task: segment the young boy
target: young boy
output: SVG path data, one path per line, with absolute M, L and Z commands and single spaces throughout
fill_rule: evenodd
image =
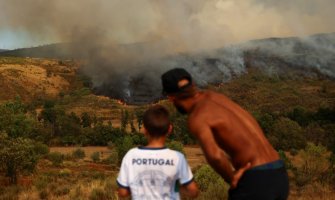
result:
M 143 119 L 144 129 L 144 133 L 148 141 L 148 145 L 131 149 L 127 153 L 123 158 L 117 182 L 119 186 L 118 193 L 119 197 L 126 197 L 131 195 L 132 199 L 180 199 L 178 188 L 179 184 L 181 185 L 181 191 L 187 196 L 194 198 L 198 195 L 198 190 L 197 186 L 193 180 L 193 175 L 183 154 L 165 147 L 165 141 L 167 136 L 172 130 L 172 125 L 170 124 L 168 111 L 162 105 L 156 105 L 149 108 L 145 113 Z

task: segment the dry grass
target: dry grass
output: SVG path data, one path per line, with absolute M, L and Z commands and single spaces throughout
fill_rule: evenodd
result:
M 50 152 L 59 152 L 63 154 L 70 154 L 75 150 L 78 148 L 82 149 L 85 153 L 86 158 L 85 156 L 84 160 L 88 161 L 92 161 L 91 160 L 90 156 L 95 152 L 100 152 L 101 159 L 104 159 L 108 157 L 112 152 L 109 148 L 101 146 L 88 146 L 86 147 L 50 147 Z M 184 147 L 184 152 L 185 150 L 186 157 L 191 167 L 191 168 L 195 168 L 206 163 L 206 161 L 202 151 L 199 147 Z
M 116 199 L 116 187 L 115 178 L 118 172 L 115 168 L 106 168 L 108 165 L 98 164 L 88 162 L 90 153 L 97 152 L 103 152 L 104 155 L 111 151 L 106 147 L 82 147 L 86 154 L 85 161 L 68 161 L 61 167 L 54 167 L 48 164 L 47 159 L 40 163 L 37 172 L 32 178 L 35 178 L 31 185 L 24 188 L 26 189 L 21 189 L 18 195 L 18 200 L 37 200 L 42 198 L 40 197 L 47 194 L 47 199 L 54 200 L 59 200 L 94 199 L 94 195 L 107 195 L 106 199 Z M 335 199 L 334 187 L 328 185 L 324 185 L 318 182 L 313 182 L 301 188 L 291 185 L 289 200 L 331 200 Z M 187 158 L 192 168 L 196 167 L 205 163 L 205 160 L 201 148 L 193 146 L 189 146 L 184 148 Z M 57 151 L 64 154 L 71 153 L 78 147 L 52 147 L 51 152 Z M 44 186 L 37 187 L 38 180 L 46 176 L 48 178 Z M 60 176 L 61 172 L 66 170 L 70 173 L 66 176 Z
M 287 200 L 334 200 L 335 198 L 334 186 L 333 188 L 329 185 L 324 185 L 318 182 L 315 182 L 308 185 L 307 185 L 300 189 L 296 189 L 296 188 L 291 189 L 289 199 Z
M 111 156 L 112 151 L 106 147 L 93 146 L 90 146 L 86 147 L 52 147 L 50 148 L 50 152 L 59 152 L 63 154 L 72 154 L 72 152 L 79 148 L 83 150 L 85 152 L 85 156 L 84 160 L 88 161 L 92 161 L 91 160 L 90 156 L 94 153 L 97 152 L 101 153 L 100 154 L 101 159 L 106 159 L 110 154 Z
M 38 97 L 56 97 L 61 91 L 65 91 L 69 90 L 71 83 L 64 76 L 75 76 L 76 69 L 66 66 L 62 66 L 55 60 L 32 59 L 28 58 L 19 58 L 0 57 L 0 82 L 2 86 L 0 90 L 1 95 L 0 96 L 0 100 L 9 100 L 15 98 L 18 94 L 24 101 L 31 101 Z

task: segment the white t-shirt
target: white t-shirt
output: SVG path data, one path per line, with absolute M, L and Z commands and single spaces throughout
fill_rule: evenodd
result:
M 120 187 L 129 188 L 131 192 L 132 199 L 143 199 L 150 200 L 167 199 L 180 199 L 177 182 L 178 181 L 182 186 L 192 182 L 193 178 L 193 175 L 183 154 L 177 151 L 172 150 L 165 147 L 163 148 L 158 148 L 138 147 L 129 150 L 122 160 L 121 168 L 117 180 L 117 182 Z

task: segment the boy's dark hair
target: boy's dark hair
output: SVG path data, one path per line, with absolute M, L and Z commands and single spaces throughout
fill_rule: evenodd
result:
M 154 105 L 149 108 L 144 114 L 143 121 L 144 126 L 150 136 L 154 137 L 158 137 L 165 136 L 168 132 L 170 124 L 169 115 L 169 113 L 167 109 L 161 105 Z

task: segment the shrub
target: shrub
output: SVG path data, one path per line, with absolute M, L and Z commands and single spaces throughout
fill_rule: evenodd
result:
M 172 141 L 168 142 L 166 146 L 171 149 L 174 150 L 181 152 L 181 153 L 185 154 L 183 148 L 183 144 L 181 142 L 177 141 Z
M 228 187 L 230 187 L 226 184 L 217 184 L 209 183 L 209 184 L 206 191 L 201 192 L 197 200 L 210 200 L 225 199 L 229 199 L 227 198 L 228 194 Z
M 94 188 L 91 192 L 90 197 L 89 195 L 89 200 L 104 200 L 108 199 L 106 197 L 106 195 L 103 189 L 99 188 Z
M 304 135 L 303 136 L 303 131 L 299 124 L 298 123 L 287 118 L 279 118 L 274 124 L 271 132 L 269 135 L 269 139 L 272 144 L 276 149 L 289 150 L 293 148 L 294 149 L 302 149 L 305 147 L 306 143 L 306 139 Z
M 69 177 L 72 173 L 73 172 L 69 169 L 66 168 L 59 171 L 59 176 L 62 177 Z
M 34 151 L 38 154 L 42 156 L 44 156 L 48 154 L 49 152 L 49 147 L 46 145 L 40 142 L 36 142 L 34 147 Z
M 212 184 L 220 186 L 222 190 L 222 188 L 227 188 L 227 186 L 224 181 L 219 174 L 218 174 L 208 165 L 206 164 L 197 169 L 195 173 L 194 178 L 199 187 L 201 191 L 207 191 L 209 188 L 210 184 Z
M 82 148 L 78 148 L 72 152 L 72 156 L 76 159 L 81 159 L 85 158 L 86 155 L 85 154 L 84 150 L 80 149 Z
M 116 199 L 114 198 L 113 198 L 115 194 L 114 195 L 114 191 L 116 191 L 118 187 L 116 183 L 116 177 L 114 177 L 111 179 L 106 180 L 104 187 L 104 191 L 106 192 L 106 197 L 108 197 L 108 199 Z
M 118 156 L 118 162 L 121 163 L 122 159 L 128 151 L 132 148 L 133 148 L 133 141 L 131 137 L 129 136 L 125 136 L 124 138 L 120 138 L 118 142 L 116 144 L 116 148 Z
M 52 152 L 48 154 L 48 161 L 49 159 L 52 163 L 54 167 L 55 166 L 57 167 L 62 165 L 63 164 L 64 156 L 64 155 L 58 152 Z
M 92 173 L 91 171 L 90 177 L 94 179 L 97 179 L 104 180 L 106 177 L 104 173 L 99 171 L 93 171 Z
M 96 163 L 100 161 L 100 153 L 98 152 L 94 152 L 91 156 L 92 161 Z
M 50 182 L 50 178 L 47 176 L 40 176 L 34 181 L 34 185 L 37 189 L 37 190 L 41 191 L 46 189 L 47 186 Z
M 133 142 L 135 145 L 139 145 L 143 146 L 147 144 L 147 140 L 143 134 L 138 133 L 134 133 L 133 135 L 132 133 L 132 138 Z
M 53 191 L 53 194 L 57 196 L 63 196 L 67 194 L 69 194 L 70 190 L 68 186 L 66 185 L 62 186 L 61 186 L 57 188 Z
M 113 151 L 107 158 L 102 161 L 107 164 L 114 165 L 118 164 L 118 157 L 117 153 Z
M 315 145 L 312 143 L 308 143 L 304 151 L 299 152 L 299 156 L 303 159 L 303 163 L 300 165 L 296 167 L 295 175 L 296 177 L 296 182 L 297 186 L 303 186 L 309 183 L 316 181 L 324 182 L 330 180 L 331 176 L 329 172 L 331 165 L 329 157 L 330 157 L 329 153 L 327 153 L 327 149 L 324 146 L 320 145 Z
M 286 155 L 284 151 L 280 150 L 278 152 L 280 157 L 284 162 L 285 163 L 285 167 L 288 169 L 291 169 L 293 166 L 291 161 Z
M 64 156 L 64 160 L 70 161 L 74 160 L 74 157 L 72 153 L 67 153 L 62 156 Z

